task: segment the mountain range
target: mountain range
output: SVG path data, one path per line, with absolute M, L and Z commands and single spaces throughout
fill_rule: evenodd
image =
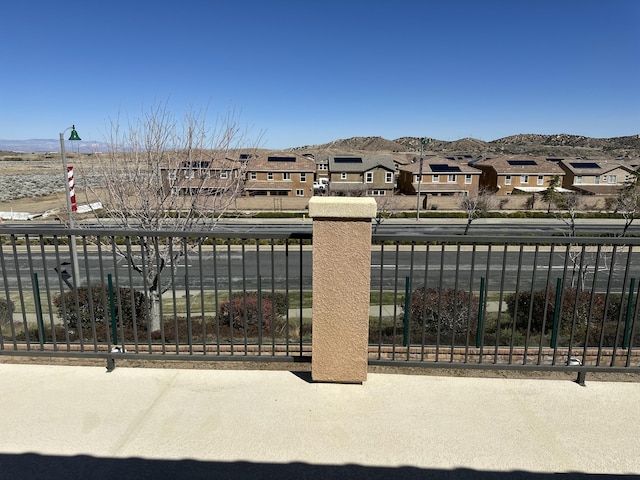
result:
M 324 144 L 293 147 L 285 150 L 304 152 L 320 152 L 324 151 L 347 152 L 357 151 L 376 152 L 420 152 L 440 154 L 468 154 L 476 156 L 511 155 L 530 155 L 568 157 L 605 158 L 640 158 L 640 135 L 606 138 L 595 138 L 577 135 L 561 134 L 546 135 L 538 134 L 518 134 L 487 142 L 479 139 L 465 138 L 453 141 L 449 141 L 427 138 L 427 142 L 423 147 L 421 137 L 405 137 L 389 140 L 378 136 L 366 137 L 355 137 L 337 140 Z M 30 153 L 59 152 L 60 148 L 59 140 L 45 139 L 32 139 L 30 140 L 0 140 L 0 150 L 9 152 Z M 84 153 L 106 152 L 109 148 L 108 144 L 95 141 L 78 141 L 65 144 L 69 151 Z
M 472 138 L 465 138 L 453 141 L 445 141 L 426 137 L 427 143 L 422 146 L 422 139 L 417 137 L 403 137 L 393 140 L 388 140 L 381 137 L 354 137 L 335 141 L 324 144 L 298 147 L 290 150 L 315 152 L 328 151 L 406 152 L 418 152 L 442 154 L 470 154 L 476 156 L 515 155 L 534 155 L 552 157 L 622 158 L 640 158 L 640 135 L 609 138 L 595 138 L 565 134 L 544 135 L 540 134 L 520 134 L 502 138 L 488 142 Z

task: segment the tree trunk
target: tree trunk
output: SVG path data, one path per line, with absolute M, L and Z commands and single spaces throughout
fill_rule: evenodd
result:
M 161 308 L 160 304 L 161 300 L 161 296 L 158 290 L 150 290 L 150 304 L 149 323 L 148 327 L 150 331 L 155 331 L 160 330 L 161 324 Z
M 472 219 L 470 218 L 469 217 L 464 231 L 464 235 L 468 235 L 467 234 L 472 222 Z

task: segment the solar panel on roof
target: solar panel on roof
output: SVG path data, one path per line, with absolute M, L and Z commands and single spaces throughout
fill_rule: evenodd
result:
M 600 167 L 597 163 L 593 162 L 570 162 L 570 164 L 573 168 L 578 169 L 599 169 Z
M 512 166 L 534 166 L 538 164 L 533 160 L 507 160 L 508 164 Z
M 362 163 L 362 158 L 358 157 L 335 157 L 334 160 L 335 163 Z
M 456 166 L 452 166 L 445 164 L 432 164 L 428 165 L 430 166 L 432 172 L 444 173 L 449 172 L 461 172 L 460 167 Z
M 296 161 L 296 158 L 294 157 L 274 156 L 269 156 L 268 159 L 269 162 L 274 161 L 294 162 Z

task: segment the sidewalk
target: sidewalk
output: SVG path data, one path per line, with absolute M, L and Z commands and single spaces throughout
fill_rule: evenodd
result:
M 119 368 L 108 374 L 103 367 L 0 364 L 0 396 L 4 413 L 0 426 L 0 477 L 10 479 L 216 478 L 287 479 L 365 478 L 550 479 L 555 472 L 581 472 L 561 478 L 591 478 L 591 474 L 610 474 L 603 478 L 640 478 L 640 383 L 587 382 L 586 388 L 565 380 L 545 380 L 451 377 L 370 373 L 364 385 L 312 384 L 305 372 L 153 368 Z

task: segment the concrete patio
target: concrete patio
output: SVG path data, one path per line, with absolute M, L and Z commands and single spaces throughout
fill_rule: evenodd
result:
M 108 374 L 103 366 L 80 366 L 0 363 L 0 396 L 4 415 L 0 424 L 0 477 L 8 479 L 196 478 L 307 479 L 335 478 L 522 479 L 573 478 L 640 478 L 640 382 L 588 381 L 584 388 L 569 380 L 490 378 L 372 373 L 362 385 L 312 383 L 308 372 L 223 369 L 119 368 Z

